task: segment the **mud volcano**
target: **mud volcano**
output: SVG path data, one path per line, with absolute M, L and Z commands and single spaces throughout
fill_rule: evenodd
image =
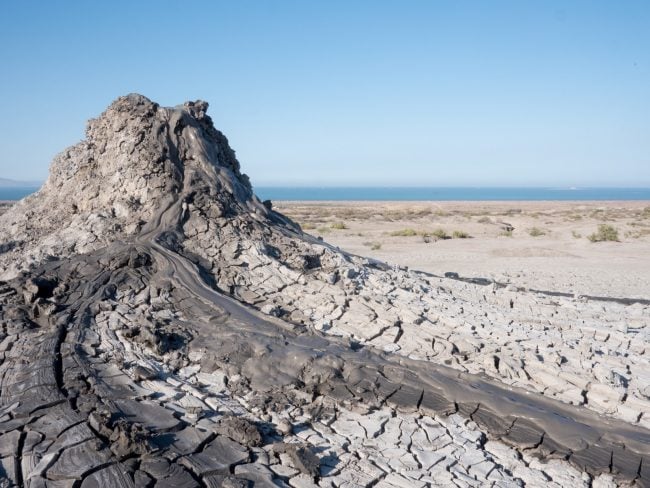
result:
M 53 161 L 49 179 L 38 193 L 18 203 L 0 217 L 0 360 L 0 486 L 58 487 L 163 486 L 177 487 L 314 486 L 588 486 L 595 482 L 650 484 L 650 432 L 642 425 L 536 392 L 532 382 L 513 385 L 514 360 L 496 353 L 454 345 L 442 361 L 445 340 L 436 336 L 452 307 L 480 328 L 507 295 L 506 310 L 515 308 L 509 291 L 414 273 L 347 254 L 301 231 L 300 227 L 258 200 L 225 137 L 212 124 L 205 101 L 189 102 L 173 108 L 163 108 L 138 94 L 117 99 L 99 118 L 89 121 L 86 140 L 67 149 Z M 539 318 L 532 308 L 518 319 L 532 323 Z M 578 311 L 585 305 L 568 301 L 565 306 Z M 491 366 L 472 370 L 472 363 Z

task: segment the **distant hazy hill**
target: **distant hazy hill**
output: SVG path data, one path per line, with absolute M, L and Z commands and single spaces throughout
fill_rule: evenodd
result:
M 20 181 L 3 178 L 0 178 L 0 187 L 4 188 L 9 187 L 25 187 L 40 186 L 42 182 L 36 181 Z

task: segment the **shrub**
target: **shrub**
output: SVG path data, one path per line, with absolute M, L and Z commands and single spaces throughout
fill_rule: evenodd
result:
M 372 241 L 374 242 L 365 242 L 362 244 L 370 248 L 372 250 L 377 250 L 381 249 L 381 243 L 376 241 Z
M 343 222 L 335 222 L 330 225 L 330 227 L 333 229 L 339 230 L 343 230 L 348 228 L 346 224 Z
M 503 230 L 499 235 L 499 236 L 508 237 L 512 237 L 513 235 L 513 231 L 511 230 Z
M 433 236 L 438 238 L 439 239 L 448 239 L 449 237 L 445 231 L 443 229 L 439 228 L 437 229 L 436 229 L 430 233 Z
M 633 232 L 626 232 L 625 237 L 630 237 L 636 239 L 650 235 L 650 229 L 640 229 L 640 230 Z
M 477 221 L 478 223 L 491 224 L 492 222 L 492 221 L 489 217 L 485 216 L 483 217 L 482 217 Z
M 611 225 L 607 224 L 600 224 L 598 227 L 598 231 L 588 236 L 588 239 L 592 242 L 615 241 L 619 241 L 618 230 Z
M 545 231 L 536 227 L 534 227 L 528 230 L 529 235 L 533 237 L 537 237 L 545 235 L 546 233 Z
M 307 222 L 300 225 L 303 230 L 312 230 L 316 228 L 314 224 Z
M 404 228 L 406 229 L 397 230 L 390 233 L 391 236 L 410 237 L 418 235 L 417 231 L 411 228 Z
M 471 237 L 469 235 L 469 234 L 463 231 L 458 230 L 454 230 L 452 236 L 454 238 L 463 239 Z
M 577 239 L 579 239 L 583 236 L 581 234 L 575 231 L 572 231 L 572 236 Z

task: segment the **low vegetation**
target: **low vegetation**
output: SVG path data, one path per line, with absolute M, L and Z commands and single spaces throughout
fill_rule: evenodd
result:
M 576 239 L 578 239 L 582 238 L 582 234 L 578 233 L 580 232 L 572 231 L 572 236 Z
M 625 237 L 630 238 L 638 239 L 650 235 L 650 229 L 644 228 L 645 229 L 641 229 L 634 231 L 628 231 L 625 233 Z
M 444 230 L 440 228 L 433 230 L 430 234 L 430 235 L 439 239 L 448 239 L 449 237 L 445 230 Z
M 364 242 L 363 245 L 368 247 L 372 250 L 377 250 L 381 249 L 382 245 L 381 243 L 376 241 L 371 241 L 373 242 Z
M 528 230 L 529 235 L 533 237 L 537 237 L 546 235 L 546 233 L 544 230 L 537 227 L 532 227 L 532 228 Z
M 404 228 L 406 229 L 402 229 L 391 232 L 390 235 L 396 237 L 409 237 L 416 236 L 422 234 L 422 232 L 419 232 L 414 229 L 410 228 Z
M 338 230 L 341 230 L 348 229 L 347 225 L 343 222 L 335 222 L 330 225 L 330 228 Z
M 422 209 L 398 210 L 384 210 L 379 213 L 383 219 L 390 221 L 410 220 L 415 219 L 426 217 L 432 215 L 433 211 L 429 208 Z
M 611 225 L 607 224 L 600 224 L 597 231 L 588 236 L 589 241 L 594 242 L 619 241 L 619 237 L 617 229 Z
M 513 231 L 511 230 L 503 230 L 499 235 L 499 236 L 506 237 L 512 237 L 513 235 Z
M 412 228 L 405 228 L 390 232 L 389 236 L 398 237 L 408 237 L 421 236 L 427 238 L 448 239 L 452 237 L 457 238 L 466 238 L 471 237 L 466 232 L 460 231 L 454 231 L 451 237 L 444 229 L 440 228 L 432 230 L 416 230 Z

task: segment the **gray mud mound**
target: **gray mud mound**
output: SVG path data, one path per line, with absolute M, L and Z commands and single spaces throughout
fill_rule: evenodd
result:
M 501 296 L 472 300 L 466 295 L 486 293 L 477 285 L 465 284 L 458 297 L 432 279 L 343 253 L 303 233 L 300 227 L 257 200 L 224 136 L 214 128 L 204 101 L 166 109 L 137 94 L 120 98 L 88 125 L 87 139 L 56 157 L 45 187 L 0 215 L 0 445 L 0 486 L 62 487 L 148 486 L 152 487 L 287 486 L 297 487 L 410 486 L 608 486 L 650 483 L 650 433 L 643 425 L 643 411 L 628 421 L 616 411 L 604 412 L 535 392 L 535 383 L 515 383 L 517 361 L 454 343 L 445 357 L 445 341 L 435 338 L 435 330 L 445 326 L 442 304 L 460 303 L 486 318 Z M 631 383 L 627 397 L 642 403 L 642 390 Z M 469 365 L 488 362 L 497 368 L 473 371 Z M 421 346 L 437 353 L 424 355 Z

